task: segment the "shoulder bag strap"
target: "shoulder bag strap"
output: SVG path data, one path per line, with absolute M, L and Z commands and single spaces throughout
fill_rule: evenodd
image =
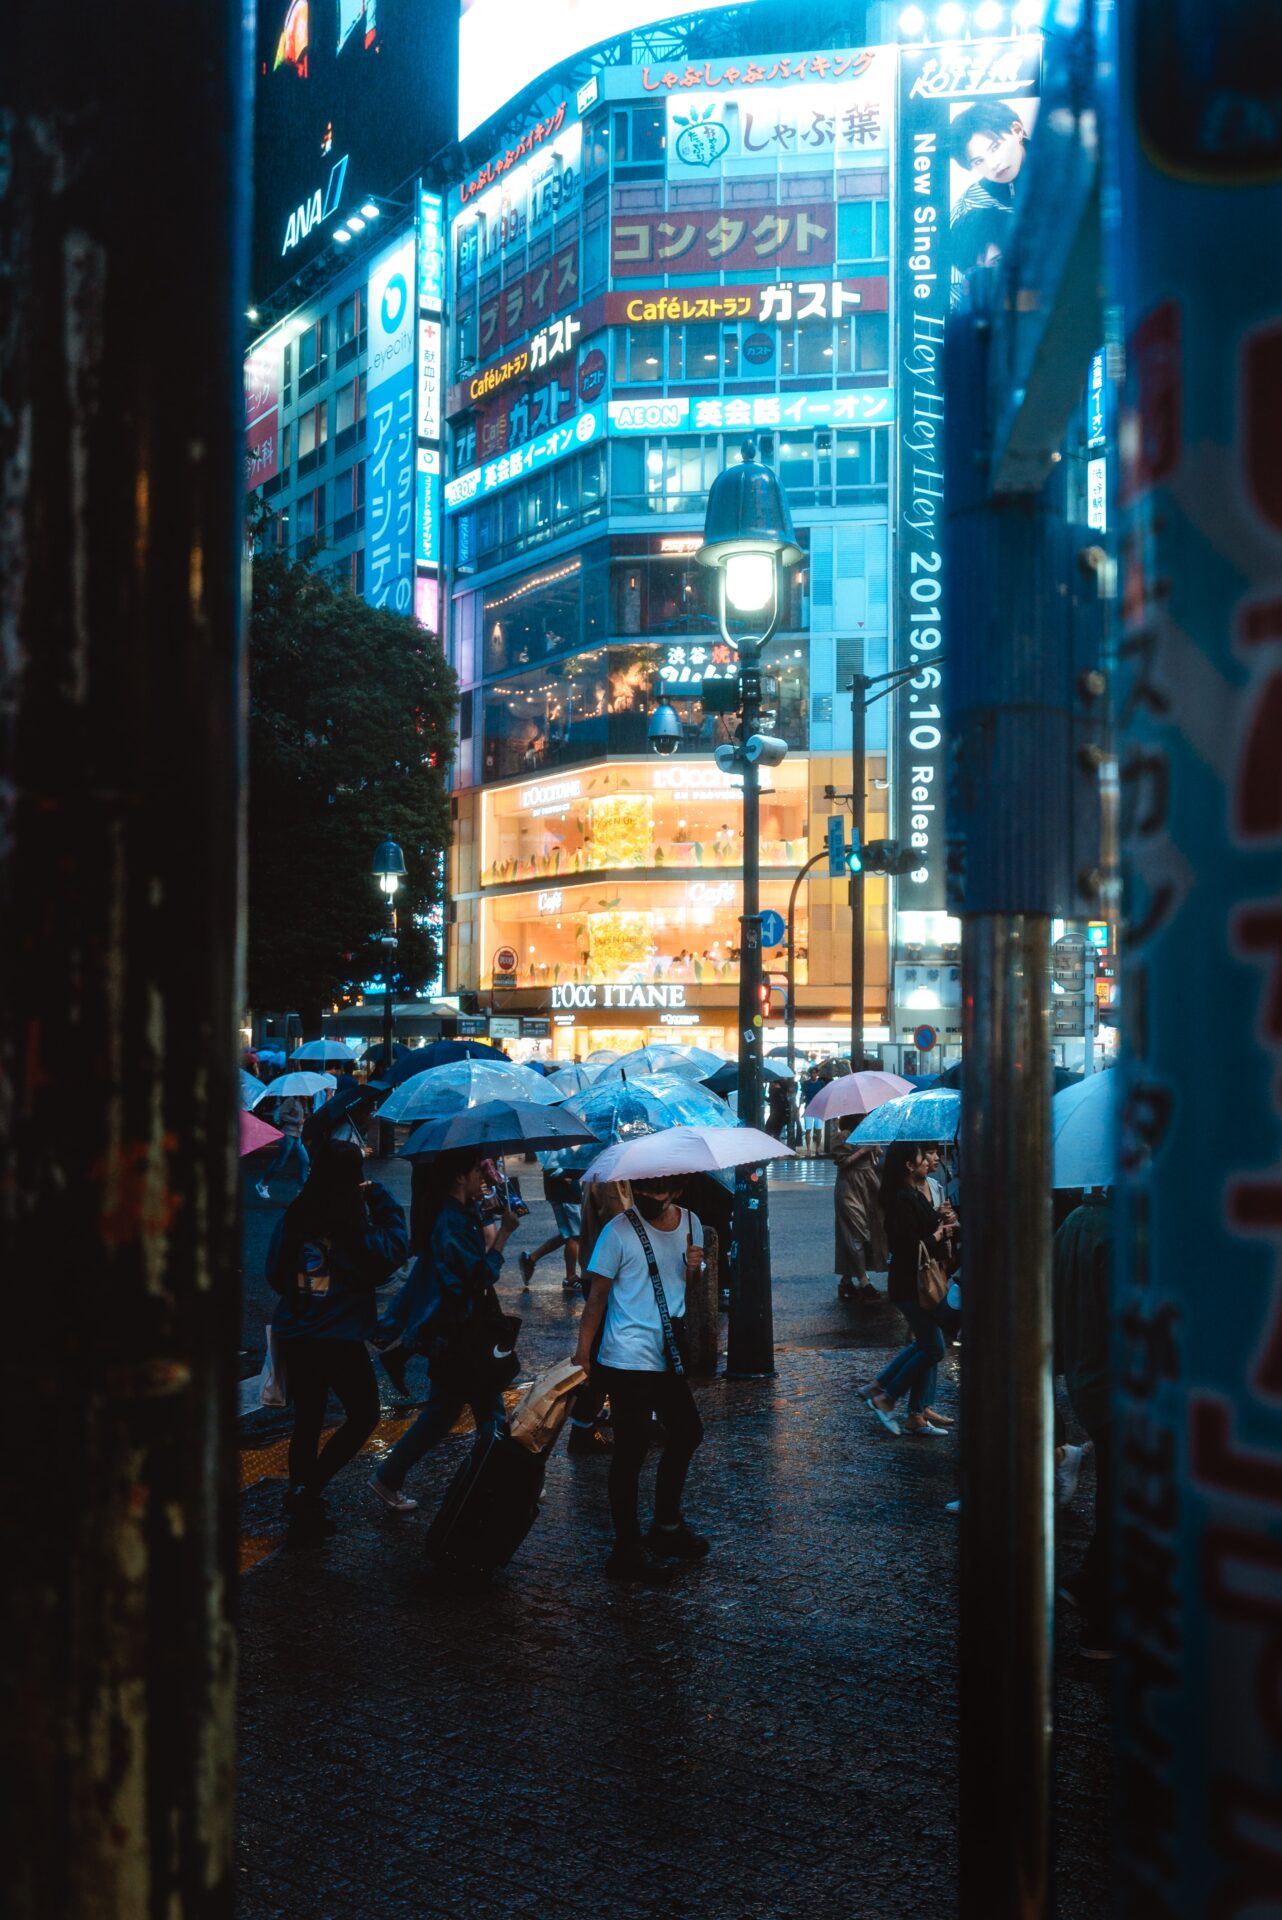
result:
M 646 1260 L 658 1310 L 666 1353 L 675 1374 L 684 1375 L 684 1369 L 651 1242 L 638 1212 L 630 1208 L 626 1215 L 641 1244 Z

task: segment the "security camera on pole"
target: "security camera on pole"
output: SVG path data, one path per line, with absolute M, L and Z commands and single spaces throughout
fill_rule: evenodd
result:
M 760 659 L 778 626 L 782 595 L 781 569 L 801 560 L 785 496 L 775 471 L 756 461 L 756 445 L 746 440 L 740 464 L 719 473 L 710 490 L 699 562 L 717 569 L 717 613 L 721 636 L 741 657 L 738 743 L 717 748 L 715 763 L 724 772 L 743 776 L 743 909 L 741 919 L 738 1045 L 740 1119 L 753 1126 L 762 1124 L 764 1023 L 768 1004 L 763 993 L 759 823 L 760 768 L 778 766 L 788 752 L 785 741 L 760 732 L 762 687 Z M 727 1369 L 731 1375 L 764 1376 L 774 1373 L 772 1301 L 767 1187 L 762 1167 L 737 1170 L 734 1223 L 737 1257 L 731 1299 Z M 748 624 L 748 633 L 730 633 L 731 615 Z

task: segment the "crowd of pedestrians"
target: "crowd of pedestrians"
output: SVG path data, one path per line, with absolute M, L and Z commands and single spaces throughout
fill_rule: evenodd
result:
M 504 1389 L 516 1378 L 519 1320 L 504 1312 L 497 1293 L 507 1244 L 520 1225 L 518 1187 L 475 1150 L 441 1155 L 415 1166 L 410 1221 L 385 1187 L 365 1178 L 361 1110 L 345 1104 L 343 1131 L 319 1129 L 310 1159 L 302 1137 L 310 1121 L 302 1101 L 283 1100 L 276 1109 L 283 1142 L 270 1178 L 298 1164 L 301 1186 L 272 1237 L 266 1277 L 279 1296 L 271 1333 L 294 1410 L 286 1507 L 291 1545 L 310 1545 L 333 1528 L 323 1498 L 326 1485 L 363 1447 L 378 1423 L 379 1400 L 371 1350 L 402 1395 L 408 1358 L 426 1355 L 430 1384 L 427 1402 L 370 1478 L 371 1494 L 385 1512 L 410 1516 L 419 1504 L 405 1483 L 468 1407 L 481 1437 L 502 1426 Z M 607 1497 L 615 1538 L 605 1569 L 613 1579 L 662 1583 L 680 1561 L 702 1559 L 712 1543 L 688 1523 L 683 1507 L 686 1480 L 704 1432 L 682 1360 L 687 1286 L 704 1271 L 706 1193 L 675 1177 L 623 1184 L 549 1173 L 544 1182 L 557 1233 L 519 1258 L 523 1290 L 543 1257 L 563 1252 L 566 1291 L 583 1291 L 575 1358 L 585 1377 L 570 1406 L 568 1452 L 609 1458 Z M 839 1302 L 857 1309 L 890 1300 L 908 1336 L 878 1376 L 854 1389 L 879 1427 L 894 1438 L 947 1440 L 956 1422 L 937 1405 L 938 1368 L 963 1327 L 961 1183 L 949 1149 L 929 1141 L 872 1146 L 850 1138 L 855 1120 L 834 1127 L 834 1264 Z M 1088 1193 L 1058 1228 L 1055 1257 L 1055 1364 L 1086 1440 L 1075 1446 L 1057 1431 L 1056 1488 L 1066 1503 L 1088 1449 L 1096 1456 L 1096 1528 L 1082 1565 L 1060 1588 L 1061 1598 L 1083 1614 L 1085 1652 L 1108 1655 L 1109 1526 L 1114 1479 L 1109 1404 L 1108 1294 L 1112 1223 L 1107 1197 Z M 638 1505 L 645 1458 L 658 1442 L 651 1525 L 643 1529 Z M 408 1276 L 380 1317 L 375 1295 L 409 1261 Z M 321 1446 L 326 1404 L 332 1390 L 345 1416 Z

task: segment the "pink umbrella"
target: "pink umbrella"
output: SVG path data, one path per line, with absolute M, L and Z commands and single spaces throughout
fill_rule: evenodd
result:
M 889 1100 L 913 1092 L 912 1083 L 894 1074 L 873 1069 L 848 1074 L 832 1080 L 817 1093 L 805 1108 L 806 1117 L 825 1120 L 846 1116 L 865 1115 Z
M 282 1138 L 280 1131 L 243 1109 L 240 1114 L 239 1157 L 244 1157 Z

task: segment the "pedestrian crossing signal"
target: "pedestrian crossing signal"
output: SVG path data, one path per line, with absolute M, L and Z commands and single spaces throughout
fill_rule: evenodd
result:
M 848 872 L 852 875 L 860 874 L 863 870 L 863 855 L 858 827 L 852 826 L 852 843 L 846 850 L 845 858 Z

